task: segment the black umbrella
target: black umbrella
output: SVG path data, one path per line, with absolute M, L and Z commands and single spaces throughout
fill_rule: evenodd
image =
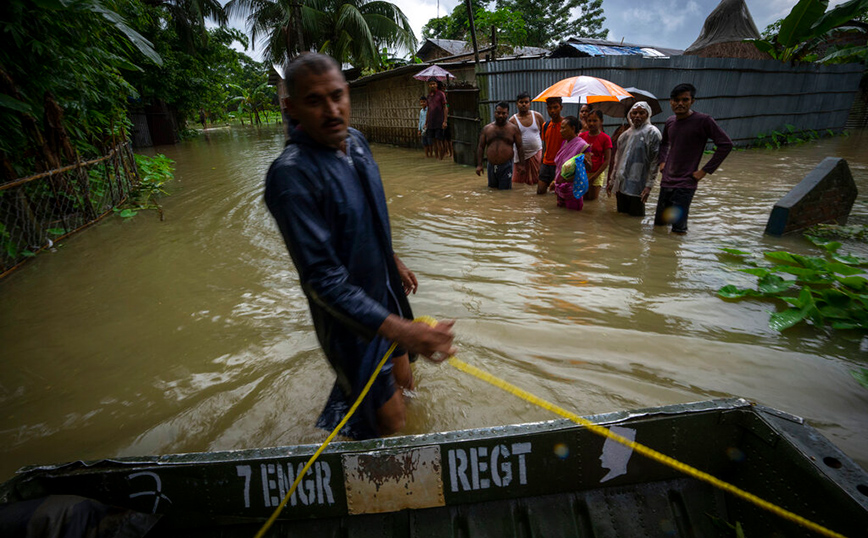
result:
M 632 98 L 627 98 L 617 102 L 602 102 L 594 103 L 593 108 L 601 111 L 606 115 L 623 119 L 625 118 L 627 113 L 636 102 L 643 101 L 649 104 L 652 112 L 651 116 L 661 113 L 662 109 L 656 97 L 650 92 L 636 88 L 623 88 L 632 95 Z

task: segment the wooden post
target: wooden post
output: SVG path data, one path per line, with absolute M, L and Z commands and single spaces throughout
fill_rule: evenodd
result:
M 465 0 L 465 3 L 468 14 L 471 35 L 474 54 L 475 63 L 478 64 L 480 60 L 479 55 L 478 47 L 475 30 L 475 26 L 471 2 L 470 0 Z
M 491 27 L 491 44 L 492 48 L 491 53 L 491 60 L 494 61 L 496 60 L 497 41 L 496 28 L 493 24 Z

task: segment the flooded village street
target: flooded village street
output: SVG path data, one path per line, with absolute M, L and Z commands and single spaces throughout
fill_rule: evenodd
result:
M 415 314 L 454 319 L 460 358 L 581 415 L 737 396 L 803 417 L 861 465 L 868 468 L 868 392 L 849 373 L 867 362 L 868 340 L 854 332 L 795 327 L 781 334 L 767 327 L 770 301 L 723 302 L 715 293 L 723 285 L 753 286 L 756 280 L 720 254 L 723 246 L 759 253 L 776 250 L 818 254 L 802 236 L 772 237 L 762 234 L 772 205 L 828 155 L 846 158 L 861 192 L 850 219 L 868 223 L 868 131 L 775 150 L 736 151 L 701 186 L 691 209 L 689 234 L 680 237 L 652 226 L 653 214 L 640 219 L 615 213 L 615 198 L 588 203 L 580 214 L 555 207 L 554 195 L 537 196 L 534 188 L 518 184 L 513 191 L 491 191 L 471 167 L 425 159 L 421 151 L 373 144 L 389 203 L 395 250 L 420 279 L 419 293 L 411 298 Z M 165 222 L 149 211 L 128 220 L 113 216 L 68 239 L 53 252 L 43 253 L 0 283 L 0 480 L 6 480 L 19 466 L 83 459 L 320 443 L 327 434 L 313 426 L 335 378 L 315 338 L 308 308 L 286 249 L 261 197 L 265 172 L 284 145 L 280 126 L 261 128 L 212 129 L 193 141 L 155 149 L 176 161 L 176 177 L 163 201 Z M 548 420 L 555 417 L 447 366 L 420 361 L 415 366 L 418 388 L 409 405 L 408 434 Z

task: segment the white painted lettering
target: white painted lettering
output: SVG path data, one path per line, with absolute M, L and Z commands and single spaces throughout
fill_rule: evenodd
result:
M 324 461 L 322 462 L 317 462 L 318 471 L 318 483 L 321 484 L 321 488 L 327 504 L 332 505 L 334 502 L 333 494 L 330 486 L 331 472 L 329 464 Z
M 489 464 L 487 459 L 488 453 L 488 447 L 478 447 L 477 452 L 479 457 L 478 470 L 478 474 L 480 475 L 479 482 L 479 487 L 482 489 L 488 489 L 490 486 L 490 479 L 484 477 L 489 471 Z
M 513 443 L 511 448 L 514 456 L 517 455 L 519 464 L 519 483 L 523 485 L 527 484 L 527 480 L 525 460 L 525 455 L 531 452 L 531 442 L 525 442 L 523 443 Z
M 510 456 L 509 448 L 505 445 L 496 445 L 492 452 L 491 463 L 492 479 L 497 487 L 505 487 L 509 485 L 512 479 L 512 467 L 508 459 Z M 498 468 L 498 459 L 502 455 L 504 460 Z
M 250 486 L 252 474 L 251 466 L 247 465 L 237 465 L 236 468 L 237 472 L 237 476 L 245 478 L 244 485 L 244 489 L 243 491 L 245 508 L 250 508 Z
M 307 472 L 291 496 L 288 505 L 297 506 L 299 502 L 305 506 L 317 504 L 322 505 L 333 505 L 335 501 L 331 485 L 332 472 L 328 462 L 316 462 Z M 262 483 L 263 503 L 266 508 L 278 506 L 282 500 L 287 494 L 299 473 L 303 470 L 305 463 L 301 462 L 295 466 L 291 463 L 282 464 L 266 463 L 260 464 L 260 472 Z M 245 507 L 250 507 L 250 488 L 252 480 L 252 468 L 248 465 L 236 465 L 238 476 L 245 478 L 244 493 Z
M 495 445 L 490 452 L 488 447 L 482 446 L 465 449 L 458 448 L 448 450 L 449 474 L 452 492 L 483 490 L 493 487 L 508 487 L 512 482 L 514 477 L 513 470 L 517 463 L 518 473 L 518 483 L 525 486 L 528 481 L 526 455 L 531 453 L 532 447 L 530 441 L 508 445 Z
M 466 453 L 463 449 L 455 449 L 449 451 L 450 472 L 452 480 L 452 492 L 458 492 L 459 480 L 464 491 L 472 490 L 467 476 L 468 462 L 468 457 Z M 458 462 L 456 466 L 456 459 Z

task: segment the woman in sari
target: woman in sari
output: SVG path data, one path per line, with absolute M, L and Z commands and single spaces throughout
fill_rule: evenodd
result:
M 580 121 L 574 116 L 566 116 L 561 123 L 561 134 L 563 141 L 562 145 L 555 158 L 555 167 L 556 171 L 555 188 L 558 206 L 576 210 L 582 210 L 583 202 L 581 198 L 576 199 L 573 193 L 572 185 L 574 174 L 567 173 L 565 178 L 563 171 L 564 165 L 574 157 L 585 152 L 589 148 L 589 144 L 579 137 Z

